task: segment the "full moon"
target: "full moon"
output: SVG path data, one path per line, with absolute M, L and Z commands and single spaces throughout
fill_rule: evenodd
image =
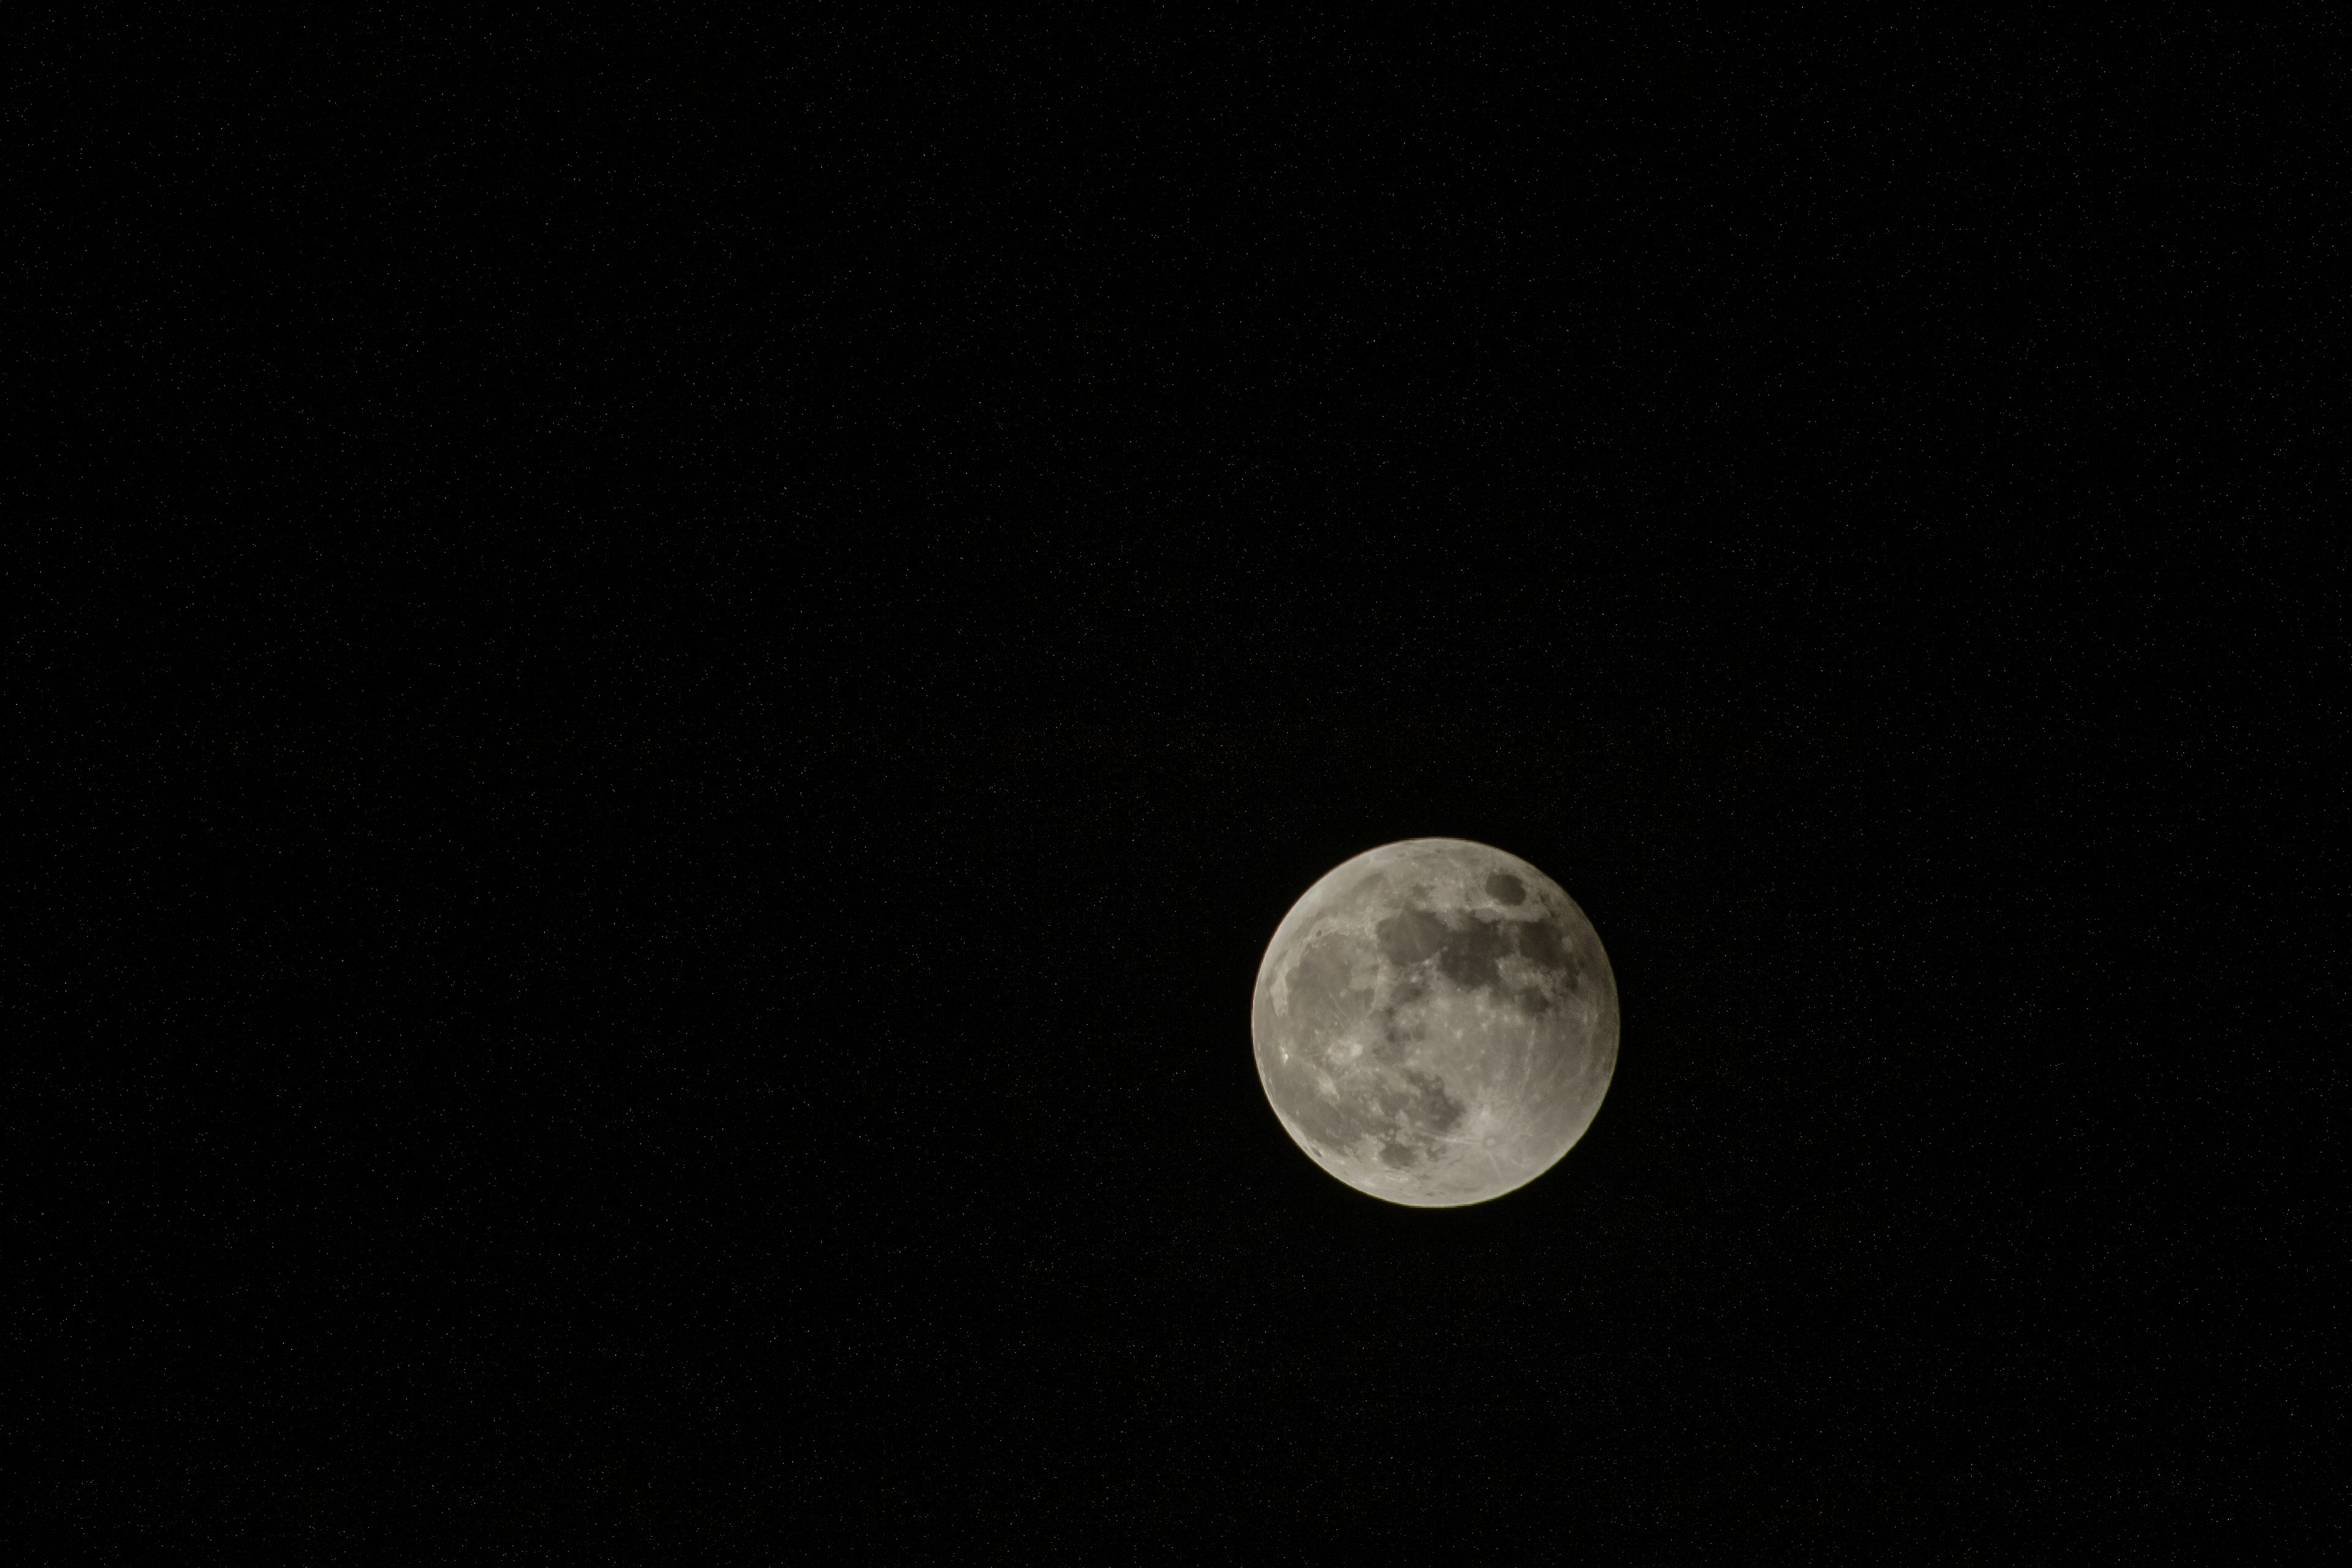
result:
M 1549 1169 L 1583 1136 L 1610 1086 L 1618 1049 L 1619 1005 L 1612 968 L 1591 921 L 1560 887 L 1528 863 L 1487 845 L 1428 837 L 1381 846 L 1346 861 L 1311 886 L 1280 923 L 1262 960 L 1254 994 L 1251 1028 L 1259 1076 L 1270 1103 L 1290 1137 L 1326 1172 L 1362 1192 L 1398 1205 L 1435 1207 L 1471 1205 L 1516 1190 Z

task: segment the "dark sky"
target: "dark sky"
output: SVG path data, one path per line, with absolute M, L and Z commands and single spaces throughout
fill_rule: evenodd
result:
M 31 145 L 76 192 L 41 213 L 31 337 L 56 367 L 21 500 L 67 564 L 34 583 L 16 644 L 31 762 L 70 801 L 34 852 L 47 911 L 15 970 L 35 1050 L 12 1102 L 25 1325 L 43 1366 L 20 1527 L 124 1563 L 218 1549 L 307 1560 L 881 1559 L 935 1550 L 1101 1557 L 1486 1544 L 1531 1562 L 1641 1538 L 1658 1550 L 2123 1558 L 2296 1535 L 2341 1508 L 2341 1394 L 2299 1319 L 2330 1142 L 2283 1135 L 2310 1097 L 2287 1047 L 2315 1029 L 2326 962 L 2288 913 L 2316 884 L 2295 811 L 2341 702 L 2340 551 L 2315 526 L 2344 477 L 2340 431 L 2308 412 L 2330 370 L 2297 268 L 2325 252 L 2315 36 L 2232 20 L 2093 37 L 1888 23 L 1840 37 L 1685 18 L 1507 35 L 940 21 L 752 38 L 698 25 L 445 35 L 367 20 L 278 38 L 51 39 Z M 1607 942 L 1624 1006 L 1619 1072 L 1590 1134 L 1537 1184 L 1471 1210 L 1393 1209 L 1325 1177 L 1283 1134 L 1251 1065 L 1246 999 L 1265 941 L 1309 882 L 1364 847 L 1433 834 L 1501 845 L 1561 881 Z

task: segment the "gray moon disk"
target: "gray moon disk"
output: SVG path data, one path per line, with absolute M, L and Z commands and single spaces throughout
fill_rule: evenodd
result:
M 1486 845 L 1430 837 L 1389 844 L 1350 858 L 1311 886 L 1280 923 L 1259 967 L 1251 1016 L 1255 1060 L 1267 1098 L 1290 1137 L 1328 1173 L 1374 1197 L 1412 1206 L 1454 1206 L 1486 1201 L 1527 1184 L 1555 1163 L 1586 1131 L 1612 1079 L 1619 1041 L 1619 1004 L 1612 968 L 1591 921 L 1559 886 L 1527 862 Z

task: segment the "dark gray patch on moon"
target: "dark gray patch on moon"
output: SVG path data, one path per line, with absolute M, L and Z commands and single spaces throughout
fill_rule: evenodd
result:
M 1619 1026 L 1614 983 L 1596 932 L 1568 894 L 1531 865 L 1487 846 L 1442 838 L 1390 845 L 1353 858 L 1319 880 L 1286 916 L 1265 953 L 1253 1006 L 1253 1034 L 1262 1081 L 1274 1110 L 1302 1149 L 1339 1179 L 1393 1202 L 1433 1206 L 1474 1203 L 1516 1188 L 1548 1168 L 1583 1134 L 1612 1077 Z
M 1532 921 L 1519 932 L 1519 952 L 1532 963 L 1541 970 L 1566 973 L 1571 968 L 1571 963 L 1567 943 L 1558 927 L 1549 921 Z
M 1459 984 L 1475 989 L 1500 987 L 1497 962 L 1513 951 L 1514 942 L 1496 920 L 1473 912 L 1466 926 L 1451 933 L 1438 958 L 1444 974 Z
M 1376 928 L 1381 954 L 1391 963 L 1401 967 L 1418 963 L 1440 952 L 1447 936 L 1443 923 L 1430 910 L 1407 908 L 1381 921 Z

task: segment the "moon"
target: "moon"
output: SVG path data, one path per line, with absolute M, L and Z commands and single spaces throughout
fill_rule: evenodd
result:
M 1251 1014 L 1255 1061 L 1267 1099 L 1292 1140 L 1326 1172 L 1361 1192 L 1395 1204 L 1433 1208 L 1476 1204 L 1517 1189 L 1549 1169 L 1584 1135 L 1611 1084 L 1619 1044 L 1619 1004 L 1612 971 L 1592 922 L 1559 886 L 1528 862 L 1489 846 L 1447 837 L 1386 844 L 1349 859 L 1311 886 L 1280 923 L 1260 963 Z

